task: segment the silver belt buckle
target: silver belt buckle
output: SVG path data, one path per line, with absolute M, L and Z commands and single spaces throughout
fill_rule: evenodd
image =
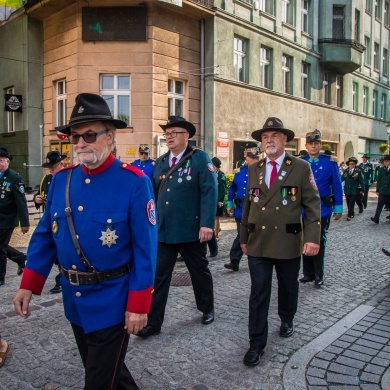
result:
M 71 285 L 75 286 L 79 286 L 79 280 L 78 271 L 76 271 L 68 270 L 69 279 L 68 277 L 68 279 Z M 73 277 L 74 275 L 75 277 L 74 279 Z M 75 279 L 75 282 L 74 280 Z

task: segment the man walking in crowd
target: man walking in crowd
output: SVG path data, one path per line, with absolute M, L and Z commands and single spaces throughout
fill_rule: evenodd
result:
M 244 149 L 243 152 L 243 158 L 237 161 L 236 164 L 235 169 L 238 169 L 246 165 L 246 160 L 247 150 L 252 148 L 257 147 L 257 143 L 251 141 L 249 142 L 248 142 L 243 146 L 240 147 Z
M 67 157 L 65 154 L 61 154 L 57 151 L 49 151 L 46 156 L 46 161 L 42 165 L 43 168 L 49 169 L 49 174 L 45 175 L 42 179 L 37 193 L 34 197 L 33 200 L 37 209 L 42 208 L 44 212 L 45 209 L 46 201 L 50 186 L 53 179 L 53 175 L 59 171 L 65 166 L 63 160 Z M 53 294 L 60 293 L 62 290 L 60 282 L 61 270 L 60 264 L 58 263 L 58 259 L 56 259 L 55 263 L 58 267 L 59 271 L 55 278 L 55 286 L 49 292 Z
M 347 163 L 348 168 L 342 173 L 341 179 L 344 183 L 344 192 L 348 209 L 347 221 L 350 221 L 355 216 L 354 209 L 355 203 L 357 203 L 359 208 L 359 213 L 363 213 L 363 205 L 361 202 L 360 192 L 364 187 L 364 181 L 362 171 L 357 166 L 357 159 L 354 157 L 350 157 Z
M 229 214 L 234 213 L 234 215 L 237 227 L 237 235 L 233 242 L 229 253 L 230 263 L 225 264 L 224 267 L 233 271 L 239 271 L 239 266 L 243 253 L 240 243 L 240 228 L 243 204 L 248 184 L 248 167 L 259 161 L 260 151 L 257 146 L 252 148 L 247 148 L 246 159 L 246 164 L 241 167 L 238 172 L 235 173 L 233 180 L 229 188 L 227 210 Z
M 306 148 L 309 155 L 303 158 L 310 163 L 321 200 L 321 226 L 320 249 L 317 255 L 313 256 L 302 255 L 303 269 L 303 277 L 299 280 L 301 283 L 314 282 L 316 286 L 322 286 L 324 277 L 324 264 L 325 250 L 327 239 L 326 234 L 329 226 L 332 213 L 334 213 L 334 220 L 340 220 L 343 210 L 343 191 L 337 162 L 332 160 L 330 155 L 320 153 L 322 145 L 321 136 L 321 132 L 317 129 L 306 134 Z
M 135 160 L 132 164 L 142 171 L 148 176 L 151 181 L 153 180 L 153 174 L 155 161 L 154 160 L 150 158 L 150 151 L 149 146 L 145 144 L 141 144 L 139 147 L 139 159 Z
M 383 159 L 385 165 L 379 169 L 377 182 L 376 185 L 376 192 L 378 196 L 378 201 L 376 209 L 375 216 L 371 217 L 371 221 L 375 223 L 375 224 L 379 224 L 379 220 L 382 210 L 384 206 L 390 205 L 390 155 L 386 155 Z M 390 219 L 390 216 L 387 216 L 386 219 Z
M 0 286 L 4 285 L 5 281 L 7 258 L 7 248 L 13 232 L 16 227 L 20 225 L 23 234 L 27 233 L 30 227 L 27 203 L 25 196 L 25 187 L 22 177 L 16 172 L 10 169 L 9 166 L 12 156 L 6 148 L 0 146 Z M 11 258 L 18 263 L 18 276 L 22 273 L 25 266 L 25 261 L 22 257 L 16 261 L 11 252 Z
M 217 185 L 214 167 L 209 157 L 204 151 L 191 148 L 188 144 L 188 140 L 195 135 L 196 127 L 181 116 L 170 116 L 166 125 L 160 125 L 164 132 L 169 151 L 156 160 L 153 182 L 156 196 L 158 220 L 158 254 L 154 293 L 147 326 L 136 335 L 144 338 L 153 335 L 159 334 L 163 323 L 171 278 L 178 254 L 182 256 L 191 276 L 197 308 L 202 312 L 201 322 L 205 325 L 214 322 L 214 307 L 213 280 L 210 272 L 206 255 L 206 244 L 211 238 L 213 233 L 215 214 L 215 207 L 217 203 Z
M 81 165 L 67 167 L 54 175 L 46 203 L 46 210 L 31 239 L 28 250 L 26 267 L 19 290 L 14 299 L 15 311 L 26 319 L 30 314 L 29 304 L 32 294 L 40 294 L 54 261 L 57 257 L 61 265 L 64 308 L 66 317 L 70 321 L 85 370 L 85 390 L 106 389 L 139 389 L 124 363 L 130 334 L 135 334 L 145 326 L 152 296 L 157 248 L 157 235 L 154 200 L 151 182 L 140 170 L 116 159 L 111 152 L 115 145 L 116 128 L 126 128 L 127 123 L 113 118 L 105 100 L 97 94 L 83 93 L 78 95 L 68 124 L 55 129 L 67 135 Z
M 271 292 L 273 268 L 275 267 L 278 281 L 278 313 L 281 320 L 280 337 L 290 337 L 294 331 L 293 320 L 297 310 L 298 298 L 298 278 L 302 253 L 308 256 L 316 256 L 320 247 L 320 200 L 313 175 L 309 164 L 301 159 L 290 155 L 285 150 L 286 144 L 294 139 L 294 132 L 284 127 L 280 119 L 273 117 L 267 119 L 262 129 L 252 132 L 252 138 L 262 142 L 262 147 L 267 157 L 249 167 L 248 191 L 245 198 L 241 224 L 240 239 L 243 251 L 248 257 L 248 262 L 251 279 L 251 290 L 249 302 L 249 329 L 250 347 L 244 358 L 244 364 L 250 366 L 257 365 L 267 343 L 268 331 L 268 314 Z M 305 223 L 302 222 L 302 212 L 305 216 Z
M 224 204 L 226 192 L 226 178 L 225 174 L 221 170 L 221 161 L 217 157 L 213 157 L 211 161 L 212 161 L 217 177 L 218 198 L 217 201 L 216 214 L 214 226 L 214 231 L 212 237 L 210 241 L 208 241 L 208 246 L 210 253 L 209 258 L 216 257 L 218 253 L 218 242 L 217 242 L 220 230 L 220 219 L 223 215 L 224 209 Z
M 362 158 L 363 162 L 359 164 L 359 168 L 360 168 L 363 174 L 364 182 L 363 194 L 362 198 L 363 208 L 367 208 L 368 195 L 371 184 L 374 182 L 374 172 L 373 165 L 369 162 L 368 161 L 369 157 L 367 154 L 363 154 Z

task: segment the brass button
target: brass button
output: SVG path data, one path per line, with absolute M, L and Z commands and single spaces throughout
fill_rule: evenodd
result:
M 167 205 L 170 203 L 167 201 L 166 204 Z
M 110 219 L 107 219 L 107 223 L 111 224 L 112 223 L 112 219 L 108 218 Z
M 262 226 L 263 231 L 266 227 L 264 226 Z
M 123 163 L 122 167 L 123 165 L 123 167 L 127 167 L 127 163 Z
M 86 184 L 90 184 L 91 180 L 90 178 L 86 178 L 85 181 Z
M 81 292 L 76 292 L 75 296 L 76 294 L 76 297 L 81 297 Z
M 172 175 L 168 178 L 172 179 L 173 176 Z
M 265 209 L 265 207 L 262 207 L 263 212 Z
M 78 206 L 78 211 L 81 211 L 79 212 L 83 211 L 83 206 Z
M 72 265 L 72 269 L 75 270 L 77 269 L 77 266 L 76 265 Z
M 274 209 L 279 210 L 279 207 L 278 206 Z
M 278 229 L 277 225 L 276 227 L 275 225 L 275 229 Z
M 167 192 L 170 192 L 170 189 L 168 187 Z

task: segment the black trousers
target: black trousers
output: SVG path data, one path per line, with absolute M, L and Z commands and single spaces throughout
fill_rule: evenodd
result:
M 271 293 L 273 268 L 275 267 L 278 283 L 278 313 L 282 322 L 292 322 L 297 310 L 298 300 L 298 290 L 299 286 L 298 279 L 300 267 L 300 257 L 291 259 L 273 259 L 269 258 L 248 256 L 248 262 L 251 279 L 251 290 L 249 302 L 249 331 L 250 347 L 263 349 L 267 345 L 268 331 L 268 315 Z
M 7 257 L 7 247 L 11 238 L 14 228 L 7 228 L 5 229 L 0 229 L 0 281 L 4 281 L 6 273 Z
M 86 334 L 82 328 L 74 324 L 71 324 L 78 348 L 85 370 L 85 390 L 137 390 L 139 389 L 124 362 L 127 350 L 129 340 L 129 336 L 124 328 L 124 322 L 120 324 L 94 332 Z
M 19 265 L 24 265 L 24 263 L 26 259 L 26 254 L 9 245 L 7 245 L 7 258 L 15 262 Z
M 167 244 L 159 242 L 158 247 L 157 265 L 153 297 L 150 312 L 148 316 L 148 324 L 160 329 L 163 323 L 172 274 L 178 254 L 180 253 L 188 269 L 192 281 L 197 309 L 206 314 L 214 310 L 213 280 L 208 265 L 208 260 L 206 256 L 206 243 L 197 242 L 191 242 L 176 244 Z
M 303 274 L 305 277 L 312 278 L 318 277 L 323 278 L 324 272 L 324 263 L 325 251 L 327 239 L 326 234 L 329 226 L 331 215 L 325 217 L 321 217 L 321 226 L 320 249 L 318 254 L 314 256 L 310 256 L 302 255 L 303 269 Z
M 212 255 L 218 253 L 218 244 L 215 233 L 214 231 L 212 237 L 207 243 L 207 245 L 209 249 L 210 255 Z
M 240 245 L 240 228 L 241 220 L 237 218 L 235 218 L 236 223 L 237 227 L 237 235 L 233 242 L 232 246 L 229 253 L 230 260 L 232 263 L 239 264 L 243 255 L 243 252 Z
M 368 197 L 370 186 L 371 185 L 365 185 L 364 187 L 364 191 L 362 199 L 362 201 L 364 208 L 367 208 Z
M 347 216 L 350 217 L 354 217 L 355 213 L 354 214 L 354 210 L 355 202 L 358 206 L 360 211 L 361 210 L 363 209 L 363 205 L 361 199 L 360 194 L 351 194 L 349 195 L 345 194 L 346 202 L 348 208 L 348 212 Z
M 379 194 L 378 197 L 378 201 L 374 218 L 379 221 L 380 215 L 383 209 L 383 207 L 388 205 L 390 201 L 390 196 L 386 195 Z

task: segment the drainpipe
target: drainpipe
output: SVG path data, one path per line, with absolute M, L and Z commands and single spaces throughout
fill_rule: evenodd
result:
M 205 70 L 204 41 L 204 19 L 203 19 L 199 22 L 201 22 L 201 54 L 201 72 L 200 95 L 201 102 L 200 106 L 201 108 L 200 117 L 200 146 L 202 150 L 204 150 L 205 142 L 205 129 L 204 106 L 204 96 L 205 86 L 204 88 L 205 83 L 204 68 Z
M 31 165 L 24 163 L 23 164 L 24 168 L 31 167 L 42 167 L 43 159 L 43 125 L 39 125 L 40 131 L 40 155 L 41 163 L 38 165 Z

